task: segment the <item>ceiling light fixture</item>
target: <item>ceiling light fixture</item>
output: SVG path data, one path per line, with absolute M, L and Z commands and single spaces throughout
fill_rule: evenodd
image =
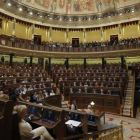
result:
M 30 16 L 31 15 L 34 13 L 30 12 Z
M 22 11 L 22 8 L 19 8 L 19 11 Z
M 11 3 L 8 3 L 8 6 L 11 6 Z

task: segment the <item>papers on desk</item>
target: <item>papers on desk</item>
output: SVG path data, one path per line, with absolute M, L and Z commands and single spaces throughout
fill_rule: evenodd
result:
M 76 127 L 80 125 L 79 124 L 82 122 L 71 120 L 68 121 L 64 124 L 69 124 L 70 125 L 71 124 Z

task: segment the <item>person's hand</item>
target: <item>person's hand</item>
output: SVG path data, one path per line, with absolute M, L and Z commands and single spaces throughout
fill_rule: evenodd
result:
M 73 125 L 71 123 L 70 127 L 73 128 Z
M 31 119 L 35 116 L 32 114 L 28 117 Z

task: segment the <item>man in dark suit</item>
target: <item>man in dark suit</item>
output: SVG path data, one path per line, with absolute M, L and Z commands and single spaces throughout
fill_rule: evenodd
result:
M 104 94 L 104 92 L 102 88 L 100 94 Z
M 80 89 L 76 92 L 78 93 L 82 93 L 82 90 Z
M 15 95 L 18 96 L 19 96 L 20 92 L 20 87 L 17 87 L 14 91 Z
M 71 89 L 70 87 L 69 94 L 73 94 L 74 92 L 72 88 Z
M 85 86 L 84 91 L 85 95 L 86 94 L 88 93 L 87 86 Z
M 75 82 L 71 85 L 73 86 L 77 86 L 77 83 Z

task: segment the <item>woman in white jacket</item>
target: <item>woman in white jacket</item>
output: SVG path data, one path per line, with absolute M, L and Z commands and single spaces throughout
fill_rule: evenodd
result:
M 53 138 L 49 133 L 44 126 L 38 128 L 33 130 L 32 129 L 31 125 L 27 122 L 23 120 L 25 117 L 27 113 L 27 107 L 24 105 L 18 105 L 14 107 L 14 110 L 17 112 L 18 116 L 19 124 L 19 128 L 21 140 L 31 140 L 31 138 L 37 136 L 41 136 L 40 140 L 53 140 Z

